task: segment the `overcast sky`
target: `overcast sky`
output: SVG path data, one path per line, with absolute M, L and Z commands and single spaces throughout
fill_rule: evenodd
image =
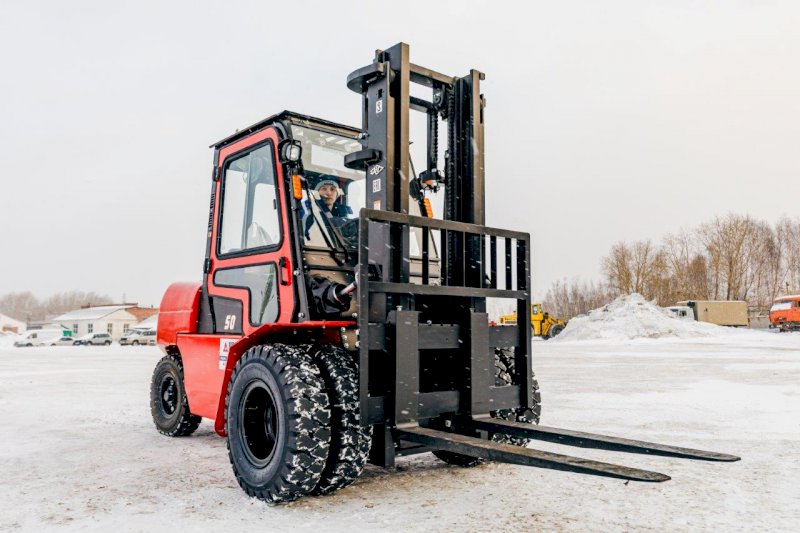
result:
M 800 215 L 800 2 L 525 2 L 512 9 L 495 2 L 215 2 L 45 2 L 3 0 L 0 10 L 0 48 L 3 52 L 0 86 L 0 149 L 4 186 L 0 196 L 0 248 L 3 257 L 0 294 L 28 289 L 43 297 L 60 290 L 93 290 L 155 306 L 171 281 L 200 279 L 214 141 L 274 113 L 287 109 L 360 126 L 360 98 L 345 87 L 347 73 L 372 61 L 374 49 L 409 42 L 413 62 L 452 75 L 466 75 L 471 67 L 485 72 L 488 225 L 532 232 L 535 299 L 559 278 L 600 279 L 599 261 L 615 241 L 661 237 L 732 211 L 772 221 Z

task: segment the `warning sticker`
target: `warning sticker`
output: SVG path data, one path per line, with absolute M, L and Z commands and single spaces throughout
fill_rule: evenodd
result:
M 219 369 L 224 370 L 227 364 L 230 348 L 238 339 L 220 339 L 219 360 Z

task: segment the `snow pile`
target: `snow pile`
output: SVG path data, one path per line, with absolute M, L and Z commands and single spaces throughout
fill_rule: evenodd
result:
M 724 337 L 744 333 L 734 329 L 701 322 L 691 321 L 674 317 L 669 311 L 646 300 L 639 294 L 630 294 L 618 298 L 606 306 L 593 310 L 589 314 L 576 317 L 570 320 L 564 331 L 554 339 L 563 341 L 582 340 L 607 340 L 620 341 L 645 338 L 679 338 Z
M 13 334 L 4 334 L 0 333 L 0 347 L 12 347 L 14 342 L 19 338 L 19 335 Z

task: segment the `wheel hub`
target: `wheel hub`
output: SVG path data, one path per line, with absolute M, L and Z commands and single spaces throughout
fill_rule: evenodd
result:
M 278 437 L 278 417 L 275 402 L 271 392 L 262 382 L 254 382 L 248 385 L 242 396 L 241 402 L 239 427 L 242 434 L 242 438 L 245 453 L 251 463 L 258 467 L 265 467 L 270 461 L 275 451 Z
M 167 375 L 162 378 L 160 387 L 161 407 L 164 413 L 168 416 L 174 414 L 177 408 L 178 391 L 177 384 L 171 375 Z

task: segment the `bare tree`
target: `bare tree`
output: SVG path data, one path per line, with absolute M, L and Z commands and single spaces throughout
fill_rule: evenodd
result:
M 94 292 L 72 291 L 58 293 L 43 300 L 38 299 L 34 294 L 29 291 L 15 293 L 10 293 L 0 297 L 0 312 L 16 319 L 28 322 L 37 321 L 44 321 L 71 310 L 78 309 L 82 307 L 112 303 L 111 297 Z
M 632 250 L 629 245 L 623 242 L 618 242 L 612 246 L 608 256 L 602 259 L 602 268 L 609 286 L 616 294 L 626 294 L 634 291 Z
M 93 291 L 88 292 L 78 291 L 70 291 L 55 294 L 46 299 L 43 304 L 45 310 L 48 315 L 55 315 L 62 314 L 68 311 L 90 306 L 109 304 L 113 302 L 109 296 L 100 294 Z
M 784 218 L 778 223 L 776 231 L 776 236 L 781 243 L 784 251 L 783 260 L 784 275 L 777 283 L 775 295 L 794 293 L 800 293 L 800 219 L 791 220 Z
M 601 263 L 606 283 L 598 288 L 590 284 L 556 282 L 548 292 L 546 299 L 550 308 L 568 316 L 586 311 L 587 302 L 607 301 L 613 296 L 637 292 L 661 305 L 672 305 L 678 301 L 692 299 L 734 299 L 748 301 L 751 307 L 762 312 L 768 308 L 775 297 L 789 292 L 800 293 L 800 219 L 783 218 L 774 225 L 742 215 L 728 214 L 701 225 L 697 229 L 666 236 L 660 246 L 650 241 L 620 242 L 613 245 Z
M 596 285 L 592 282 L 582 282 L 576 279 L 570 282 L 565 280 L 553 282 L 542 303 L 544 307 L 551 315 L 561 318 L 568 319 L 578 315 L 587 313 L 591 310 L 602 306 L 613 300 L 615 296 L 607 286 L 602 285 Z
M 21 321 L 32 321 L 43 320 L 44 312 L 40 301 L 29 291 L 23 292 L 9 293 L 0 297 L 0 312 L 8 316 Z
M 672 287 L 670 303 L 693 298 L 705 299 L 707 295 L 706 265 L 705 259 L 698 251 L 697 240 L 692 232 L 682 231 L 677 234 L 667 235 L 664 240 L 663 250 L 669 273 L 669 281 Z
M 602 267 L 608 285 L 614 294 L 618 295 L 622 294 L 639 293 L 649 299 L 655 299 L 663 304 L 673 299 L 674 287 L 671 279 L 669 254 L 661 248 L 655 245 L 649 240 L 628 244 L 620 242 L 612 246 L 609 255 L 602 260 Z
M 703 224 L 698 230 L 698 234 L 706 250 L 712 269 L 712 284 L 715 289 L 715 297 L 730 300 L 742 299 L 746 300 L 754 282 L 756 268 L 760 268 L 761 245 L 759 224 L 748 216 L 730 214 L 724 217 L 717 217 L 711 222 Z

